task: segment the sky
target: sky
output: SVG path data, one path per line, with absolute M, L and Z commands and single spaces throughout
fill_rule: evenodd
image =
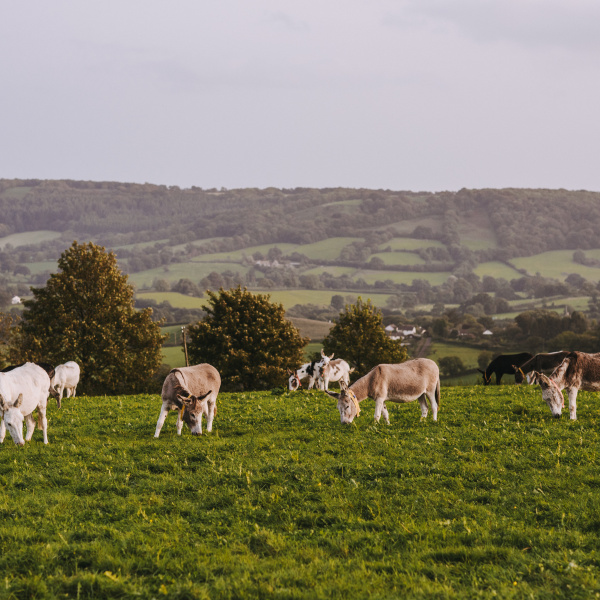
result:
M 0 178 L 64 179 L 133 182 L 208 188 L 339 187 L 426 191 L 514 187 L 600 190 L 600 1 L 591 0 L 88 0 L 5 0 L 0 6 Z

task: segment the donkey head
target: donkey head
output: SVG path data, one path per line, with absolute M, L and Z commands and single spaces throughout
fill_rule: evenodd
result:
M 205 394 L 197 396 L 193 395 L 184 396 L 180 394 L 177 395 L 178 405 L 182 412 L 182 419 L 188 426 L 193 435 L 200 435 L 202 432 L 202 414 L 208 416 L 208 405 L 206 398 L 212 393 L 212 389 Z
M 562 409 L 564 406 L 564 399 L 563 395 L 555 381 L 542 373 L 534 371 L 527 375 L 527 379 L 530 384 L 539 384 L 542 391 L 542 397 L 550 409 L 553 417 L 557 418 L 561 416 Z
M 0 397 L 0 409 L 3 414 L 4 423 L 10 434 L 15 444 L 19 446 L 24 446 L 23 429 L 24 416 L 21 412 L 20 408 L 23 401 L 23 395 L 19 394 L 18 398 L 13 404 L 9 404 L 1 394 Z
M 483 379 L 484 385 L 489 385 L 491 382 L 491 374 L 488 376 L 486 372 L 480 369 L 476 369 L 483 375 Z
M 288 385 L 288 389 L 291 391 L 296 391 L 301 385 L 301 381 L 298 374 L 298 371 L 291 371 L 288 367 L 287 371 L 289 376 Z
M 340 380 L 340 386 L 341 390 L 339 394 L 327 391 L 325 392 L 332 397 L 338 399 L 337 406 L 340 413 L 340 419 L 342 424 L 350 424 L 360 413 L 360 408 L 358 400 L 354 393 L 343 380 Z

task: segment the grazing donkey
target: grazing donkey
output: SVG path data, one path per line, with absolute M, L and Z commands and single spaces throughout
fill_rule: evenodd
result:
M 332 360 L 334 354 L 328 356 L 321 350 L 322 361 L 319 363 L 320 369 L 318 380 L 318 388 L 327 392 L 328 388 L 329 382 L 340 382 L 340 388 L 342 379 L 347 386 L 349 383 L 350 373 L 354 371 L 345 360 L 341 359 Z
M 386 400 L 401 403 L 409 402 L 418 399 L 421 409 L 421 417 L 425 418 L 428 413 L 427 397 L 431 406 L 433 420 L 437 422 L 437 415 L 440 404 L 440 383 L 438 366 L 434 361 L 424 358 L 418 358 L 398 364 L 380 364 L 350 386 L 340 380 L 341 392 L 338 394 L 327 391 L 326 393 L 338 400 L 337 406 L 339 411 L 342 424 L 350 424 L 360 412 L 359 403 L 369 396 L 375 400 L 375 421 L 379 421 L 382 414 L 389 425 L 389 415 L 385 405 Z
M 221 378 L 217 369 L 207 363 L 203 363 L 198 365 L 173 369 L 167 376 L 162 387 L 162 407 L 157 423 L 154 437 L 158 438 L 163 425 L 169 411 L 174 410 L 179 410 L 177 422 L 177 434 L 181 435 L 183 425 L 185 421 L 193 435 L 202 435 L 202 416 L 205 415 L 207 419 L 207 431 L 211 433 L 213 420 L 216 415 L 216 401 L 221 383 Z
M 310 361 L 312 362 L 303 364 L 300 368 L 295 371 L 287 370 L 289 376 L 288 385 L 288 389 L 291 391 L 295 391 L 302 387 L 301 381 L 307 377 L 309 378 L 307 389 L 312 389 L 317 381 L 319 375 L 320 363 L 319 361 Z
M 523 377 L 519 372 L 515 370 L 515 366 L 519 367 L 534 356 L 529 353 L 519 353 L 521 354 L 501 355 L 493 359 L 487 367 L 485 371 L 478 369 L 479 372 L 483 374 L 484 386 L 491 383 L 492 374 L 495 373 L 496 377 L 496 384 L 500 385 L 501 379 L 504 374 L 515 375 L 515 380 L 517 384 L 523 382 Z
M 577 394 L 579 390 L 594 392 L 600 391 L 600 354 L 589 354 L 581 352 L 571 352 L 549 377 L 539 372 L 533 371 L 528 374 L 527 379 L 530 384 L 538 383 L 542 391 L 542 397 L 549 407 L 554 417 L 560 417 L 564 406 L 564 398 L 561 390 L 566 389 L 568 394 L 570 419 L 576 420 L 576 404 Z
M 44 444 L 48 444 L 46 409 L 49 392 L 56 398 L 56 393 L 50 385 L 50 378 L 45 369 L 34 363 L 26 363 L 7 372 L 0 373 L 0 411 L 2 420 L 0 424 L 0 444 L 4 441 L 7 428 L 16 446 L 23 446 L 25 442 L 31 440 L 36 424 L 32 414 L 34 410 L 38 409 L 38 427 L 42 430 Z M 24 440 L 23 435 L 23 424 L 25 420 L 27 432 Z
M 54 376 L 51 376 L 51 384 L 58 394 L 57 404 L 58 402 L 58 408 L 61 408 L 61 401 L 63 396 L 63 392 L 66 391 L 66 398 L 75 397 L 76 393 L 76 389 L 80 379 L 80 368 L 77 362 L 73 361 L 69 361 L 57 366 L 55 370 Z

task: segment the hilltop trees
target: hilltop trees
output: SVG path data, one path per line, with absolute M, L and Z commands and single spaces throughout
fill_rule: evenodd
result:
M 188 344 L 188 351 L 191 363 L 209 362 L 219 370 L 223 383 L 223 389 L 236 390 L 268 389 L 281 384 L 286 378 L 286 368 L 295 368 L 303 362 L 302 349 L 309 340 L 301 337 L 297 329 L 286 319 L 282 305 L 271 303 L 268 295 L 254 294 L 239 286 L 227 291 L 220 289 L 218 293 L 207 291 L 209 304 L 202 307 L 207 313 L 205 318 L 189 327 L 190 340 Z
M 79 244 L 75 241 L 61 256 L 58 262 L 59 272 L 51 275 L 44 288 L 32 289 L 34 298 L 25 302 L 22 320 L 16 329 L 11 350 L 11 359 L 16 362 L 25 360 L 44 361 L 57 364 L 70 360 L 78 361 L 82 374 L 81 388 L 86 392 L 111 394 L 146 391 L 152 378 L 159 369 L 162 359 L 162 338 L 159 325 L 151 321 L 151 309 L 136 311 L 133 305 L 133 289 L 117 266 L 115 255 L 92 243 Z
M 382 314 L 368 299 L 366 303 L 359 297 L 355 304 L 346 305 L 344 311 L 340 314 L 328 335 L 323 341 L 323 347 L 326 354 L 335 353 L 336 357 L 343 358 L 355 367 L 356 373 L 361 376 L 378 364 L 385 363 L 401 363 L 407 359 L 407 352 L 398 340 L 391 340 L 384 332 Z

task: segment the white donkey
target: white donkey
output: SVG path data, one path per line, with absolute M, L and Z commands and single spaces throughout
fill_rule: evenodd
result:
M 350 373 L 354 371 L 344 359 L 337 359 L 333 360 L 334 353 L 328 356 L 321 350 L 322 359 L 320 363 L 320 371 L 318 379 L 318 387 L 322 390 L 327 391 L 330 382 L 340 382 L 340 387 L 342 380 L 347 386 L 349 383 Z
M 295 391 L 302 387 L 302 380 L 308 378 L 308 384 L 307 389 L 312 389 L 314 386 L 319 376 L 321 362 L 317 361 L 313 361 L 308 363 L 303 364 L 300 368 L 295 371 L 288 370 L 289 379 L 288 382 L 288 389 L 291 391 Z

